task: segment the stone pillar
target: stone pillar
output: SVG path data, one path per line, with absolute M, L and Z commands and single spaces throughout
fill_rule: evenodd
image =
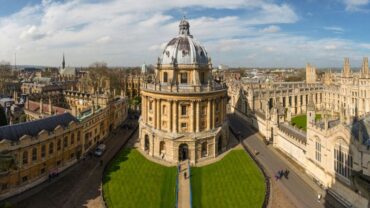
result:
M 172 118 L 173 110 L 173 102 L 174 101 L 170 100 L 169 115 L 168 114 L 169 122 L 169 132 L 172 132 L 173 128 L 173 116 Z
M 162 111 L 161 100 L 158 100 L 157 114 L 158 122 L 157 127 L 160 131 L 161 129 L 161 124 L 162 126 L 161 118 L 161 114 L 163 113 Z
M 196 125 L 196 130 L 194 131 L 199 132 L 200 130 L 200 122 L 201 124 L 200 119 L 200 114 L 201 110 L 200 109 L 200 101 L 197 101 L 196 104 L 196 123 L 195 121 Z
M 195 124 L 194 126 L 195 120 L 195 101 L 193 101 L 191 102 L 190 111 L 190 129 L 193 133 L 195 130 Z
M 178 101 L 173 101 L 175 102 L 174 107 L 174 112 L 173 117 L 174 115 L 173 124 L 173 132 L 178 132 Z
M 212 116 L 213 114 L 212 119 L 212 123 L 211 127 L 212 129 L 215 128 L 215 123 L 216 111 L 216 107 L 215 109 L 216 104 L 215 100 L 213 100 L 212 105 Z
M 212 116 L 210 115 L 212 114 L 211 109 L 211 100 L 208 100 L 207 103 L 207 130 L 210 130 L 212 128 L 211 125 Z
M 154 128 L 157 128 L 158 124 L 158 121 L 157 116 L 158 118 L 157 111 L 157 105 L 158 107 L 157 103 L 157 99 L 154 99 L 153 103 L 154 102 L 153 116 L 154 114 L 153 118 L 154 116 L 153 120 L 154 124 Z
M 150 156 L 154 156 L 154 136 L 155 138 L 154 133 L 151 138 L 150 147 L 150 151 L 149 152 Z

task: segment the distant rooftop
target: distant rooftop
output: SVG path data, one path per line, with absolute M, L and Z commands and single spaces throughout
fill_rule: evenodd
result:
M 49 132 L 54 131 L 55 128 L 59 125 L 63 127 L 64 128 L 68 126 L 71 121 L 78 122 L 78 120 L 73 116 L 69 113 L 64 113 L 64 114 L 53 116 L 46 118 L 38 120 L 22 123 L 13 125 L 9 125 L 0 127 L 0 141 L 5 140 L 3 139 L 14 141 L 19 141 L 20 138 L 25 135 L 33 136 L 37 136 L 40 131 L 45 130 Z

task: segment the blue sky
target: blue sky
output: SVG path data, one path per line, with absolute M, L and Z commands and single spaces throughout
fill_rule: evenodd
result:
M 18 64 L 28 64 L 60 66 L 62 52 L 66 54 L 67 64 L 72 66 L 85 66 L 97 61 L 105 61 L 111 66 L 131 66 L 154 63 L 168 41 L 177 34 L 179 20 L 185 14 L 191 25 L 191 33 L 205 46 L 213 61 L 214 65 L 223 64 L 234 66 L 267 67 L 302 67 L 308 62 L 319 67 L 341 67 L 344 57 L 349 57 L 353 66 L 359 66 L 363 56 L 370 56 L 370 22 L 370 0 L 256 0 L 163 0 L 159 1 L 155 0 L 71 0 L 67 1 L 39 0 L 0 0 L 0 60 L 13 61 L 16 52 Z

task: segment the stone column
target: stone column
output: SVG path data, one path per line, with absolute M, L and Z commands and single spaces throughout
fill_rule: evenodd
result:
M 160 131 L 161 129 L 161 124 L 162 126 L 161 118 L 161 114 L 163 113 L 162 111 L 161 100 L 158 100 L 158 103 L 157 112 L 158 110 L 157 115 L 158 120 L 157 127 Z
M 157 99 L 153 99 L 155 100 L 152 102 L 154 102 L 153 115 L 154 128 L 157 128 L 158 123 L 156 122 L 158 121 L 157 118 Z
M 212 105 L 212 126 L 211 124 L 212 129 L 215 128 L 215 121 L 216 114 L 216 110 L 215 106 L 216 108 L 216 104 L 215 100 L 213 100 Z
M 174 105 L 174 112 L 173 117 L 174 115 L 173 124 L 173 132 L 178 132 L 178 101 L 173 101 L 175 102 Z
M 195 121 L 196 125 L 196 130 L 194 131 L 199 132 L 200 130 L 200 101 L 197 101 L 196 104 L 196 123 Z
M 190 111 L 190 129 L 193 133 L 195 130 L 195 124 L 194 126 L 195 120 L 195 101 L 193 101 L 191 102 Z
M 169 115 L 168 114 L 169 122 L 169 132 L 172 132 L 173 126 L 173 116 L 172 118 L 173 110 L 173 102 L 174 101 L 170 100 Z
M 211 109 L 211 100 L 208 100 L 207 103 L 207 130 L 210 130 L 212 128 L 211 125 L 211 120 L 212 119 L 211 112 L 212 114 Z

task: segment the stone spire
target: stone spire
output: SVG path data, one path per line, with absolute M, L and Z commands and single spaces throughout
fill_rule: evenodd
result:
M 65 67 L 65 56 L 63 52 L 62 68 L 63 70 Z
M 368 59 L 369 58 L 365 57 L 364 56 L 363 61 L 361 72 L 361 77 L 364 78 L 369 78 L 369 70 L 368 63 Z
M 344 57 L 344 64 L 342 73 L 342 77 L 351 77 L 352 72 L 351 71 L 349 59 L 347 56 L 345 59 Z

